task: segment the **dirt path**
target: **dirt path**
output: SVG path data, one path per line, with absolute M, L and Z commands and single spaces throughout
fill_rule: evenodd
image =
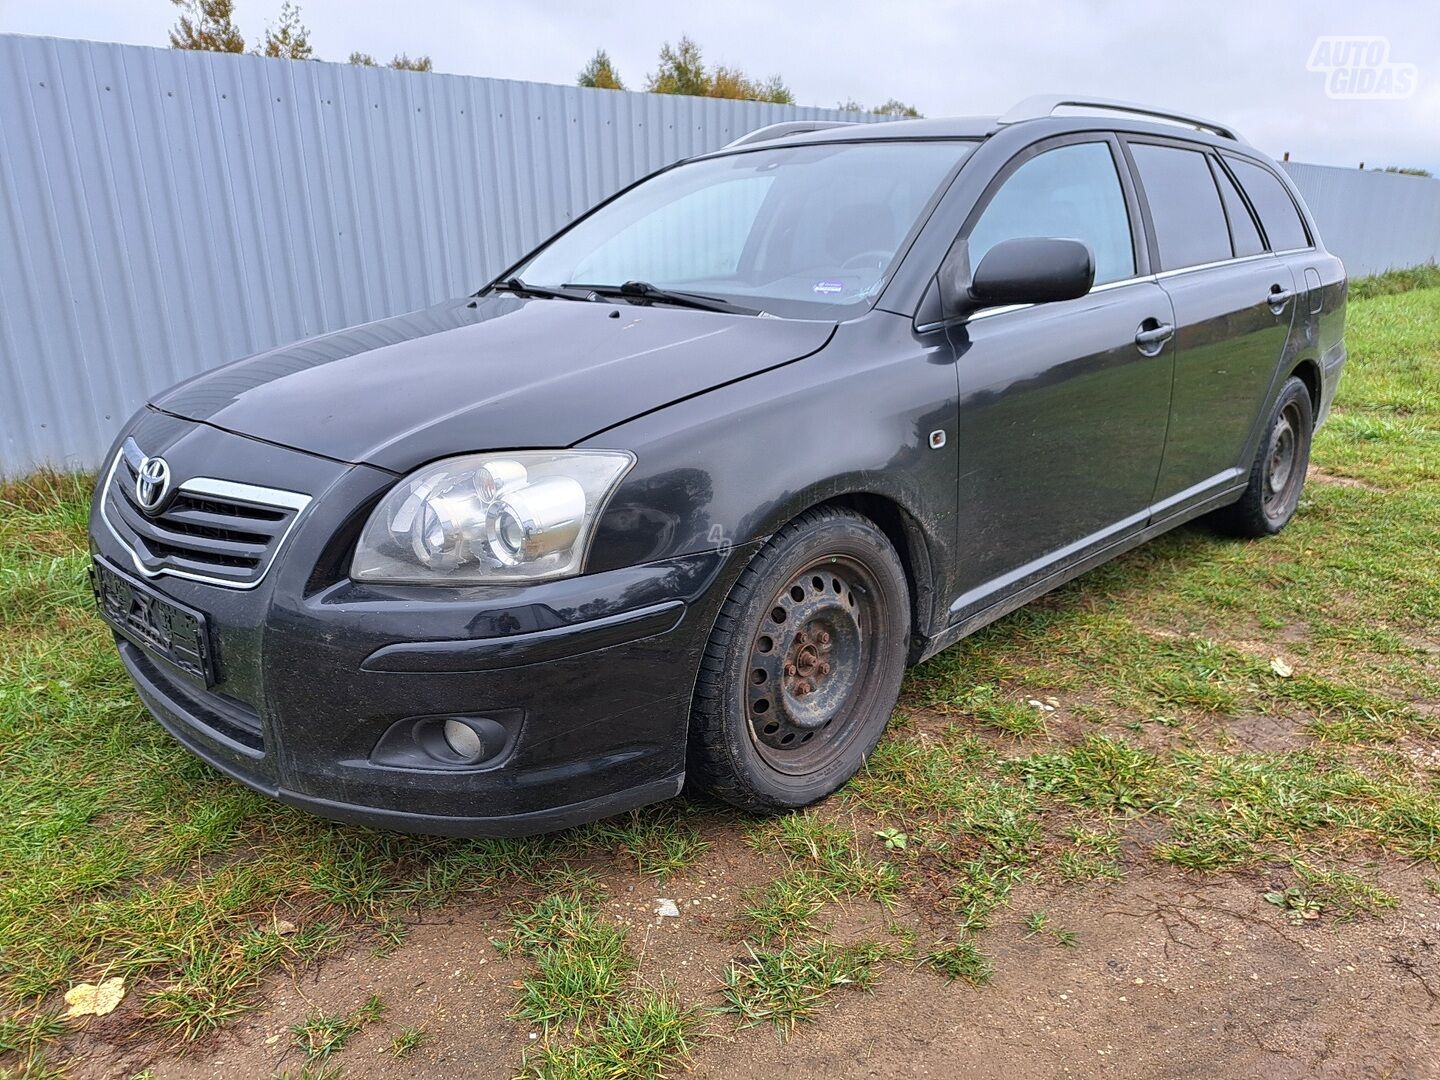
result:
M 874 993 L 837 989 L 815 1017 L 782 1042 L 769 1027 L 738 1029 L 728 1017 L 715 1018 L 697 1046 L 692 1065 L 697 1077 L 738 1080 L 760 1077 L 1187 1077 L 1440 1077 L 1440 902 L 1426 890 L 1418 870 L 1386 883 L 1402 897 L 1399 909 L 1379 919 L 1295 923 L 1261 898 L 1270 885 L 1260 872 L 1206 877 L 1139 865 L 1123 882 L 1048 893 L 1037 887 L 1023 889 L 982 940 L 996 967 L 992 984 L 977 989 L 903 962 L 888 963 Z M 505 958 L 489 942 L 505 929 L 504 911 L 489 903 L 447 909 L 412 927 L 403 944 L 385 956 L 359 951 L 270 987 L 264 1008 L 229 1028 L 217 1043 L 176 1058 L 159 1047 L 90 1045 L 81 1075 L 128 1077 L 147 1066 L 157 1078 L 246 1078 L 299 1072 L 306 1060 L 291 1045 L 290 1026 L 317 1012 L 342 1016 L 376 993 L 387 1010 L 330 1059 L 349 1078 L 411 1078 L 415 1076 L 510 1076 L 534 1041 L 530 1027 L 508 1018 L 524 962 Z M 653 919 L 654 882 L 619 869 L 604 876 L 609 913 L 627 923 L 645 975 L 666 974 L 688 1001 L 719 1004 L 719 973 L 736 953 L 732 911 L 750 871 L 721 848 L 663 891 L 682 902 L 680 919 Z M 870 904 L 837 910 L 830 936 L 839 941 L 907 920 Z M 1039 908 L 1078 939 L 1072 948 L 1045 934 L 1027 934 L 1021 915 Z M 401 1060 L 388 1052 L 393 1034 L 411 1024 L 426 1028 L 425 1044 Z

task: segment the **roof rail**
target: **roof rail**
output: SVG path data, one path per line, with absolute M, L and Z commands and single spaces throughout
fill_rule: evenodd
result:
M 1189 114 L 1147 106 L 1115 99 L 1080 97 L 1061 95 L 1037 95 L 1024 99 L 999 118 L 998 123 L 1004 125 L 1051 116 L 1058 109 L 1064 107 L 1091 108 L 1177 122 L 1241 143 L 1247 143 L 1231 126 Z
M 771 140 L 791 135 L 847 126 L 855 126 L 852 122 L 815 120 L 799 120 L 775 123 L 755 129 L 725 145 L 724 150 Z

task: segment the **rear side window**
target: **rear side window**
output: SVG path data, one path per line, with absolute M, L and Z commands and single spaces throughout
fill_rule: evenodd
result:
M 1264 251 L 1264 244 L 1254 219 L 1234 183 L 1220 166 L 1212 160 L 1212 166 L 1221 194 L 1230 229 L 1235 257 L 1240 257 L 1258 254 Z
M 1228 157 L 1228 162 L 1255 207 L 1272 251 L 1280 251 L 1310 247 L 1310 241 L 1296 206 L 1281 181 L 1268 170 L 1255 164 Z
M 1045 151 L 1024 162 L 1003 182 L 972 228 L 969 238 L 970 266 L 976 268 L 987 251 L 999 242 L 1015 238 L 1044 237 L 1077 239 L 1089 244 L 1096 261 L 1095 284 L 1132 277 L 1135 272 L 1133 244 L 1127 208 L 1112 153 L 1107 142 L 1068 145 Z
M 1202 152 L 1151 144 L 1131 144 L 1131 150 L 1149 207 L 1157 242 L 1162 271 L 1230 259 L 1231 245 L 1225 216 L 1206 156 Z

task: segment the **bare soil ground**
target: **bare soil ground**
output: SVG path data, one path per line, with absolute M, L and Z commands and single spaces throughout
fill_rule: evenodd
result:
M 780 1075 L 799 1079 L 845 1077 L 1431 1077 L 1440 1075 L 1440 906 L 1418 868 L 1386 880 L 1401 902 L 1396 912 L 1344 922 L 1294 920 L 1261 897 L 1278 884 L 1259 871 L 1203 876 L 1139 862 L 1118 882 L 1018 890 L 1010 914 L 984 936 L 996 976 L 980 989 L 911 964 L 893 963 L 873 991 L 841 990 L 786 1039 L 766 1027 L 744 1030 L 725 1018 L 709 1022 L 690 1063 L 696 1076 L 724 1080 Z M 99 1021 L 75 1047 L 83 1059 L 76 1075 L 213 1079 L 302 1074 L 306 1058 L 291 1045 L 291 1027 L 313 1013 L 344 1014 L 375 993 L 387 1003 L 386 1015 L 351 1039 L 340 1058 L 345 1078 L 508 1077 L 540 1032 L 509 1020 L 521 966 L 490 945 L 508 925 L 503 907 L 486 902 L 450 908 L 413 924 L 403 944 L 385 954 L 363 948 L 267 986 L 264 1007 L 230 1027 L 215 1041 L 179 1054 L 153 1042 L 109 1044 Z M 745 958 L 732 927 L 739 892 L 760 882 L 753 854 L 720 846 L 663 889 L 647 876 L 615 870 L 602 877 L 607 914 L 630 926 L 643 977 L 663 971 L 677 978 L 682 997 L 716 1004 L 724 966 Z M 893 919 L 915 923 L 918 913 L 858 902 L 835 912 L 828 931 L 835 940 L 875 933 Z M 1074 947 L 1026 931 L 1017 912 L 1042 907 L 1077 938 Z M 403 1060 L 390 1053 L 390 1039 L 405 1024 L 425 1027 L 426 1042 Z M 662 893 L 681 907 L 679 919 L 653 916 L 653 902 Z

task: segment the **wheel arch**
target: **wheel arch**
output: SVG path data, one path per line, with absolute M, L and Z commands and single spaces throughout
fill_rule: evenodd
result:
M 1321 410 L 1323 386 L 1321 369 L 1314 359 L 1307 357 L 1299 361 L 1290 372 L 1288 377 L 1298 378 L 1306 385 L 1312 403 L 1312 419 L 1318 419 Z
M 907 662 L 913 664 L 918 661 L 930 636 L 936 601 L 935 557 L 925 528 L 917 517 L 892 496 L 872 491 L 858 489 L 816 499 L 797 509 L 771 530 L 775 531 L 811 510 L 835 507 L 848 509 L 869 519 L 884 533 L 898 555 L 906 576 L 910 596 L 911 636 L 907 653 Z

